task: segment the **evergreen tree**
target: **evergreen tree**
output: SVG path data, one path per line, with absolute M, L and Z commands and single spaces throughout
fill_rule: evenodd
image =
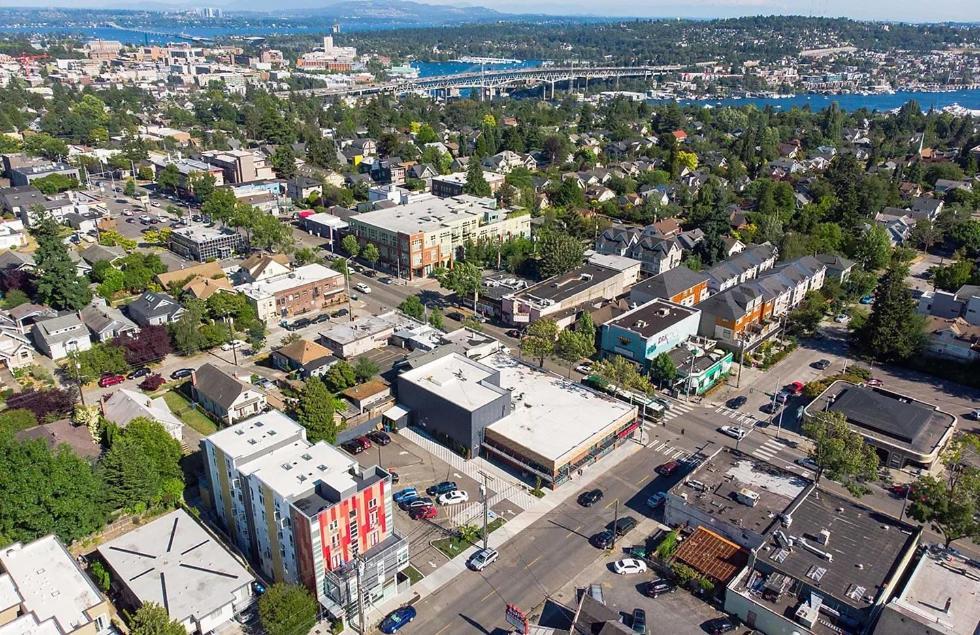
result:
M 87 305 L 91 299 L 91 293 L 88 287 L 88 281 L 79 277 L 60 236 L 62 227 L 50 215 L 43 213 L 36 213 L 36 221 L 29 231 L 39 244 L 34 257 L 35 265 L 37 301 L 59 310 L 79 310 Z
M 335 404 L 334 399 L 324 383 L 320 378 L 313 376 L 308 379 L 301 394 L 297 410 L 297 421 L 306 428 L 308 439 L 312 444 L 322 440 L 330 443 L 335 443 L 338 429 L 334 418 Z
M 470 158 L 466 178 L 466 182 L 463 189 L 464 193 L 480 197 L 488 197 L 492 195 L 492 191 L 490 186 L 484 177 L 482 166 L 478 157 L 475 156 Z
M 908 359 L 920 349 L 923 343 L 924 317 L 917 312 L 916 302 L 904 280 L 908 274 L 908 265 L 895 259 L 880 280 L 876 288 L 874 303 L 866 321 L 855 333 L 854 343 L 865 354 L 881 361 L 888 362 Z

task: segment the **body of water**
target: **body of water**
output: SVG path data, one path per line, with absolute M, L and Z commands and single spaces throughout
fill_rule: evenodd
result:
M 420 77 L 428 77 L 480 71 L 482 65 L 465 62 L 439 62 L 417 61 L 410 65 L 418 69 Z M 533 68 L 541 65 L 541 60 L 527 60 L 516 63 L 498 64 L 487 64 L 482 66 L 486 71 L 518 68 Z
M 736 107 L 751 104 L 761 108 L 769 107 L 786 110 L 807 107 L 815 111 L 821 110 L 836 102 L 844 111 L 852 111 L 864 108 L 874 111 L 887 111 L 899 108 L 906 103 L 913 100 L 917 101 L 923 110 L 931 108 L 940 109 L 947 106 L 955 105 L 974 110 L 980 109 L 980 89 L 943 92 L 899 91 L 893 94 L 875 94 L 871 95 L 853 94 L 827 95 L 795 95 L 783 98 L 763 98 L 680 100 L 681 104 L 708 105 L 715 107 L 727 106 Z

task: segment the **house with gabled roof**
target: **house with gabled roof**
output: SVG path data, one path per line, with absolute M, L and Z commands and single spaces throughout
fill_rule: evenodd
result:
M 176 321 L 182 317 L 186 311 L 180 303 L 169 294 L 161 292 L 152 292 L 148 291 L 126 306 L 126 310 L 133 321 L 140 326 L 163 325 Z
M 208 362 L 192 373 L 192 395 L 195 402 L 216 419 L 229 424 L 261 412 L 266 406 L 266 397 L 249 383 L 243 381 L 232 374 Z
M 121 335 L 133 335 L 139 332 L 139 327 L 118 309 L 110 306 L 101 298 L 95 298 L 90 305 L 81 310 L 80 316 L 96 341 L 105 342 Z
M 302 379 L 306 379 L 312 376 L 322 376 L 334 364 L 339 361 L 326 347 L 311 341 L 303 339 L 299 339 L 272 352 L 271 359 L 274 366 L 279 369 L 288 372 L 297 372 Z

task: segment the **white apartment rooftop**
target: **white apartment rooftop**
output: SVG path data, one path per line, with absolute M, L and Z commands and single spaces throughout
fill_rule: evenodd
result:
M 350 322 L 339 324 L 320 332 L 320 337 L 340 345 L 350 344 L 366 337 L 372 337 L 387 330 L 393 330 L 405 327 L 418 326 L 417 322 L 395 311 L 389 311 L 379 315 L 369 315 Z
M 620 419 L 631 412 L 635 412 L 636 407 L 591 390 L 582 385 L 548 372 L 541 371 L 524 364 L 503 352 L 481 359 L 481 363 L 500 372 L 500 387 L 511 391 L 512 411 L 510 415 L 490 425 L 488 429 L 552 461 L 556 461 Z
M 14 633 L 69 633 L 92 621 L 85 612 L 105 601 L 103 597 L 76 564 L 73 558 L 54 536 L 49 535 L 28 544 L 16 544 L 0 549 L 0 567 L 4 572 L 0 577 L 0 613 L 11 607 L 23 604 L 30 613 L 0 628 L 2 635 Z
M 931 632 L 952 635 L 976 632 L 980 621 L 980 569 L 957 558 L 947 561 L 926 551 L 917 564 L 901 594 L 888 603 L 888 609 L 896 611 L 901 615 L 921 624 L 928 624 Z
M 296 268 L 289 272 L 236 287 L 235 289 L 256 300 L 271 297 L 298 287 L 323 281 L 332 278 L 343 275 L 321 264 L 313 263 Z
M 504 391 L 485 380 L 494 374 L 493 370 L 458 353 L 453 353 L 432 361 L 416 369 L 403 373 L 401 378 L 466 410 L 473 411 L 499 398 Z
M 357 462 L 345 453 L 322 441 L 311 446 L 306 440 L 297 440 L 289 445 L 268 453 L 251 461 L 244 466 L 239 466 L 241 472 L 253 476 L 264 483 L 279 496 L 288 499 L 308 493 L 317 481 L 322 481 L 340 493 L 356 487 L 356 481 L 349 471 L 358 466 Z
M 407 234 L 428 233 L 439 231 L 473 219 L 482 219 L 485 213 L 496 209 L 496 204 L 493 198 L 482 198 L 469 195 L 462 195 L 457 197 L 443 198 L 429 196 L 411 203 L 351 216 L 350 220 L 389 231 Z
M 208 441 L 228 457 L 238 459 L 264 453 L 295 438 L 305 437 L 304 428 L 278 410 L 270 410 L 223 429 L 207 437 Z

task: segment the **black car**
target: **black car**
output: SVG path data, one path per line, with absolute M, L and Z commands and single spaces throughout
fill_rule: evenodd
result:
M 396 484 L 399 483 L 400 479 L 398 472 L 391 470 L 387 470 L 390 475 L 392 484 Z
M 312 322 L 309 318 L 301 318 L 292 323 L 292 327 L 295 329 L 300 329 L 309 326 Z
M 637 608 L 633 611 L 631 624 L 633 632 L 640 635 L 644 635 L 647 633 L 646 626 L 646 614 L 644 610 L 639 608 Z
M 727 402 L 727 406 L 733 409 L 737 409 L 744 405 L 747 401 L 747 397 L 743 395 L 739 395 L 731 399 Z
M 584 507 L 590 507 L 601 500 L 603 497 L 603 492 L 599 489 L 594 489 L 581 493 L 577 500 L 577 502 Z
M 601 549 L 608 549 L 612 546 L 614 538 L 612 531 L 608 530 L 604 530 L 592 536 L 589 540 L 594 547 Z
M 174 371 L 171 373 L 170 378 L 175 380 L 187 377 L 189 377 L 193 374 L 194 370 L 189 368 L 183 368 Z
M 381 446 L 385 446 L 391 443 L 391 438 L 386 432 L 382 431 L 373 431 L 367 434 L 367 436 L 370 440 Z
M 330 314 L 324 313 L 312 320 L 312 323 L 317 324 L 323 323 L 330 319 Z
M 342 444 L 341 447 L 349 453 L 355 455 L 359 454 L 364 451 L 364 447 L 359 443 L 355 440 L 349 441 Z
M 342 308 L 337 311 L 336 311 L 331 314 L 331 317 L 340 317 L 348 315 L 348 311 L 346 308 Z
M 146 367 L 141 367 L 130 372 L 127 376 L 128 379 L 134 379 L 148 375 L 151 373 L 150 369 Z
M 610 523 L 609 530 L 615 530 L 618 537 L 622 537 L 635 528 L 638 524 L 637 519 L 631 516 L 624 516 L 617 519 L 614 523 Z
M 521 339 L 523 334 L 521 330 L 515 329 L 507 330 L 505 334 L 509 337 L 517 339 Z
M 667 593 L 670 593 L 676 590 L 676 585 L 664 579 L 655 579 L 646 583 L 642 589 L 643 594 L 649 597 L 654 598 Z
M 702 627 L 706 632 L 712 635 L 717 635 L 734 631 L 737 627 L 737 625 L 733 619 L 729 617 L 722 617 L 710 620 L 704 623 Z
M 831 361 L 827 359 L 822 359 L 812 363 L 812 367 L 819 370 L 824 370 L 831 365 Z

